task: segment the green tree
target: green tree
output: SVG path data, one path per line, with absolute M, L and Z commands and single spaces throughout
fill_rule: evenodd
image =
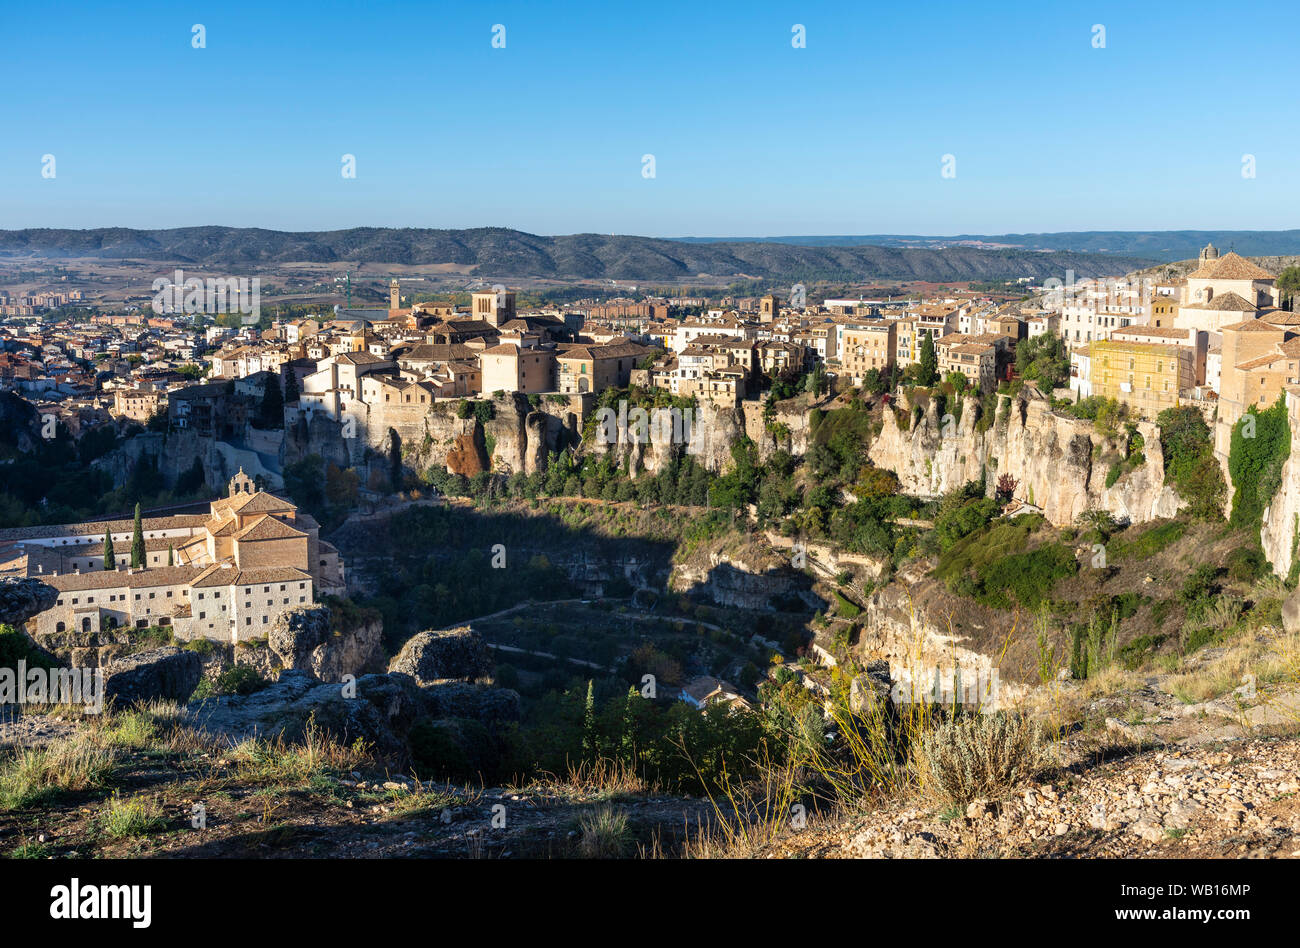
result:
M 106 530 L 104 538 L 103 553 L 103 570 L 116 570 L 116 563 L 113 542 L 111 532 Z
M 1277 288 L 1281 291 L 1283 306 L 1288 309 L 1294 309 L 1294 302 L 1297 291 L 1300 291 L 1300 266 L 1292 266 L 1284 269 L 1279 273 L 1276 282 Z
M 1069 379 L 1070 361 L 1063 340 L 1054 332 L 1048 332 L 1036 337 L 1020 340 L 1016 346 L 1016 370 L 1022 378 L 1038 382 L 1041 388 L 1048 393 L 1055 388 L 1063 387 Z
M 1250 408 L 1233 428 L 1229 458 L 1229 472 L 1234 488 L 1232 507 L 1229 521 L 1232 526 L 1259 529 L 1264 508 L 1269 504 L 1281 481 L 1281 469 L 1290 451 L 1290 431 L 1285 402 L 1281 396 L 1275 404 L 1262 413 Z
M 146 557 L 142 526 L 141 504 L 137 502 L 134 512 L 133 539 L 131 549 L 131 568 L 136 569 L 140 568 L 146 563 Z
M 284 399 L 278 375 L 272 374 L 267 379 L 260 408 L 258 428 L 267 429 L 283 428 L 283 421 Z
M 924 337 L 921 345 L 916 379 L 919 385 L 926 387 L 932 386 L 938 378 L 938 361 L 932 336 L 927 333 Z
M 174 546 L 171 544 L 169 544 L 168 553 L 167 566 L 171 567 L 175 565 L 174 560 Z
M 1160 435 L 1166 482 L 1171 483 L 1180 496 L 1188 502 L 1190 515 L 1200 519 L 1220 520 L 1226 489 L 1221 469 L 1213 451 L 1210 428 L 1199 410 L 1190 406 L 1179 406 L 1162 411 L 1157 418 Z

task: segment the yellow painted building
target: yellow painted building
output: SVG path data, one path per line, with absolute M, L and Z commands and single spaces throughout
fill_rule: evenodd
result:
M 1093 341 L 1090 347 L 1092 386 L 1092 394 L 1125 403 L 1145 418 L 1154 419 L 1160 411 L 1177 405 L 1180 392 L 1196 386 L 1196 350 L 1183 346 L 1110 339 Z
M 850 326 L 843 331 L 840 360 L 843 371 L 859 382 L 869 370 L 874 369 L 883 374 L 888 372 L 896 361 L 897 327 L 893 321 L 882 321 L 878 324 Z

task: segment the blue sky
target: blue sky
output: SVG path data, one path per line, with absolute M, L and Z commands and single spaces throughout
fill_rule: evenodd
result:
M 591 232 L 678 236 L 901 233 L 936 234 L 1105 229 L 1279 229 L 1300 226 L 1300 124 L 1297 120 L 1299 3 L 1032 2 L 928 3 L 703 2 L 281 3 L 221 2 L 25 5 L 8 0 L 0 11 L 0 89 L 0 228 L 225 225 L 301 230 L 358 226 L 511 227 L 542 234 Z M 206 49 L 191 48 L 191 26 L 206 27 Z M 356 179 L 340 175 L 343 154 L 356 155 Z M 807 48 L 791 48 L 793 24 L 806 27 Z M 956 178 L 940 176 L 943 155 L 956 157 Z M 44 154 L 55 155 L 56 178 L 40 176 Z M 1094 23 L 1106 26 L 1106 48 L 1092 47 Z M 505 49 L 491 47 L 493 25 L 505 25 Z M 644 154 L 655 155 L 655 178 L 641 176 Z M 1242 178 L 1245 154 L 1255 155 L 1256 178 Z

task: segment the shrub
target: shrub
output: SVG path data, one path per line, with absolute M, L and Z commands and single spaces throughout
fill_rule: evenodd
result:
M 1210 564 L 1203 564 L 1195 569 L 1185 580 L 1179 594 L 1179 600 L 1186 606 L 1191 607 L 1201 601 L 1209 598 L 1218 592 L 1220 587 L 1217 581 L 1218 569 Z
M 1127 532 L 1111 546 L 1111 552 L 1114 559 L 1131 558 L 1140 560 L 1149 559 L 1182 537 L 1188 529 L 1188 524 L 1183 521 L 1170 521 L 1147 529 L 1131 538 L 1127 538 Z
M 236 665 L 219 674 L 213 682 L 213 689 L 217 694 L 226 695 L 247 695 L 263 689 L 270 684 L 253 668 L 246 665 Z
M 994 714 L 958 715 L 944 722 L 924 737 L 920 745 L 922 771 L 940 797 L 952 804 L 964 806 L 975 799 L 998 797 L 1043 768 L 1049 759 L 1044 731 L 1038 723 L 1018 714 L 998 713 Z
M 1239 547 L 1230 553 L 1227 560 L 1227 565 L 1230 578 L 1239 582 L 1252 583 L 1263 575 L 1267 566 L 1267 562 L 1262 551 L 1255 547 Z

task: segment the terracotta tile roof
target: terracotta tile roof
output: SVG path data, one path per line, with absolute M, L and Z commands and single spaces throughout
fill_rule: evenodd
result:
M 1268 309 L 1259 311 L 1259 319 L 1273 326 L 1295 326 L 1300 325 L 1300 313 L 1286 311 L 1279 309 Z
M 133 529 L 134 519 L 89 521 L 77 524 L 51 525 L 0 529 L 0 542 L 9 541 L 53 538 L 67 536 L 102 537 L 105 531 L 128 532 Z M 192 529 L 201 527 L 210 519 L 206 513 L 142 518 L 142 532 L 170 529 Z
M 1183 305 L 1182 309 L 1194 309 L 1218 311 L 1256 312 L 1258 307 L 1236 293 L 1230 291 L 1216 295 L 1207 302 Z
M 295 528 L 272 516 L 263 516 L 236 535 L 235 539 L 241 541 L 255 541 L 306 537 L 306 533 Z
M 1289 357 L 1282 353 L 1278 352 L 1274 352 L 1236 365 L 1237 370 L 1249 370 L 1266 366 L 1279 361 L 1284 361 Z
M 170 585 L 187 584 L 204 571 L 201 567 L 185 566 L 175 566 L 129 571 L 124 569 L 53 575 L 41 575 L 37 578 L 63 592 L 126 587 L 131 588 L 143 588 Z
M 1162 327 L 1135 325 L 1113 330 L 1111 334 L 1112 338 L 1119 336 L 1141 336 L 1177 339 L 1184 341 L 1189 341 L 1189 330 L 1170 327 Z
M 1225 331 L 1258 332 L 1269 332 L 1274 333 L 1283 331 L 1269 324 L 1265 320 L 1259 319 L 1249 319 L 1236 324 L 1228 325 L 1221 327 Z
M 296 506 L 288 501 L 266 492 L 260 491 L 249 496 L 248 501 L 237 508 L 240 516 L 256 513 L 270 513 L 296 510 Z
M 1187 279 L 1249 280 L 1270 281 L 1276 279 L 1275 275 L 1240 256 L 1234 252 L 1230 252 L 1207 264 L 1189 275 Z

